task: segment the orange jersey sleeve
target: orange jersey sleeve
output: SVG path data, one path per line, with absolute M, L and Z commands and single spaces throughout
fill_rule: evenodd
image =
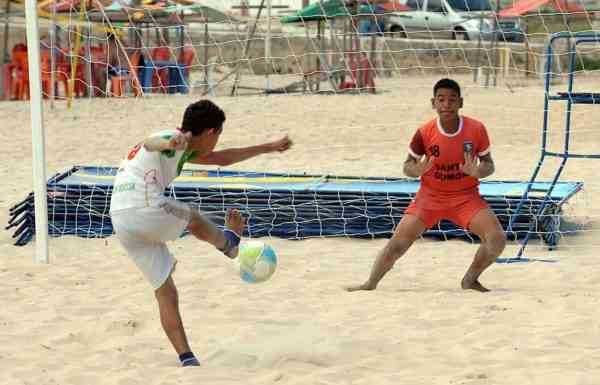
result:
M 420 129 L 418 129 L 413 136 L 410 143 L 408 148 L 409 154 L 415 158 L 420 159 L 426 153 L 426 149 L 424 143 L 423 136 Z

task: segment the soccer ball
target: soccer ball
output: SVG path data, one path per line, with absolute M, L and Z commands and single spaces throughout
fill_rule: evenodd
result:
M 272 247 L 261 241 L 254 240 L 244 242 L 239 245 L 238 259 L 240 276 L 245 282 L 252 283 L 258 283 L 266 281 L 272 276 L 276 269 L 277 263 L 277 256 Z

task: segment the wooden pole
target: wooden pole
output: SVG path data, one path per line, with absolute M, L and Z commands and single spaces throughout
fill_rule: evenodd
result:
M 249 52 L 251 41 L 256 31 L 257 25 L 264 7 L 265 0 L 261 0 L 261 1 L 255 20 L 255 22 L 247 35 L 247 39 L 244 46 L 242 55 L 242 59 L 246 59 Z M 225 80 L 232 74 L 236 74 L 234 80 L 231 90 L 230 95 L 234 96 L 237 91 L 239 80 L 239 70 L 241 66 L 241 61 L 236 64 L 236 65 L 232 71 L 228 74 L 223 77 L 215 86 L 217 86 Z M 213 87 L 208 88 L 212 89 Z
M 321 59 L 322 45 L 322 38 L 321 34 L 322 24 L 321 20 L 317 20 L 317 48 L 318 50 L 316 58 L 317 78 L 318 80 L 316 84 L 316 90 L 320 92 L 320 85 L 322 73 Z
M 529 44 L 528 33 L 528 21 L 527 17 L 525 17 L 524 22 L 524 34 L 525 34 L 524 38 L 526 55 L 525 60 L 525 77 L 529 77 L 531 76 L 530 72 L 531 60 L 531 48 Z
M 209 41 L 208 34 L 208 20 L 206 19 L 204 23 L 204 64 L 203 62 L 204 68 L 204 92 L 206 95 L 209 91 L 209 70 L 208 66 L 209 58 L 208 59 L 209 52 L 208 45 Z
M 233 96 L 237 90 L 237 85 L 239 81 L 239 70 L 241 66 L 241 61 L 239 61 L 232 70 L 216 82 L 214 86 L 210 86 L 203 92 L 201 96 L 204 96 L 220 85 L 232 75 L 236 74 L 232 87 L 230 95 Z M 261 3 L 257 15 L 255 22 L 248 34 L 243 50 L 242 58 L 246 58 L 249 50 L 251 40 L 255 33 L 257 23 L 261 13 L 265 0 L 261 0 Z
M 482 42 L 482 38 L 483 16 L 480 16 L 479 25 L 479 29 L 478 40 L 476 56 L 476 66 L 474 67 L 473 74 L 473 82 L 477 84 L 478 80 L 479 73 L 481 66 L 481 58 Z
M 334 91 L 338 89 L 338 87 L 334 80 L 332 75 L 332 71 L 327 59 L 327 55 L 325 55 L 325 44 L 324 37 L 325 31 L 321 27 L 320 36 L 320 42 L 319 46 L 320 51 L 318 55 L 321 64 L 319 68 L 321 70 L 321 74 L 325 73 L 332 89 Z M 331 22 L 331 19 L 324 18 L 326 19 L 322 20 L 324 21 L 319 20 L 319 27 L 323 21 L 323 26 L 326 21 Z M 322 9 L 325 9 L 323 5 L 322 0 L 320 0 Z M 331 23 L 329 28 L 332 28 Z
M 88 98 L 94 97 L 95 89 L 94 90 L 92 67 L 91 40 L 91 25 L 88 21 L 85 31 L 85 48 L 86 64 L 86 68 L 87 88 Z
M 56 57 L 57 43 L 56 12 L 55 1 L 53 1 L 52 5 L 52 11 L 50 27 L 49 33 L 50 41 L 50 85 L 49 89 L 50 95 L 48 96 L 50 100 L 50 108 L 54 110 L 54 104 L 56 93 Z
M 81 29 L 79 23 L 75 28 L 75 43 L 71 51 L 71 72 L 68 84 L 67 107 L 70 109 L 72 105 L 72 101 L 74 93 L 75 85 L 75 80 L 76 72 L 78 61 L 79 50 L 81 45 Z M 86 0 L 80 0 L 80 15 L 79 20 L 81 24 L 86 13 Z
M 5 60 L 8 60 L 9 58 L 8 42 L 10 29 L 10 17 L 11 1 L 9 0 L 5 0 L 7 1 L 5 11 L 4 37 L 3 40 L 2 63 L 3 64 L 5 64 Z
M 303 67 L 304 79 L 305 83 L 302 91 L 306 91 L 307 87 L 310 92 L 314 91 L 312 86 L 313 82 L 314 72 L 310 62 L 312 62 L 310 54 L 307 54 L 307 50 L 312 52 L 312 46 L 310 43 L 310 39 L 309 24 L 306 24 L 304 29 L 305 31 L 305 39 L 303 60 L 302 64 L 304 68 Z
M 497 36 L 496 37 L 497 31 L 498 23 L 496 17 L 494 21 L 494 26 L 493 30 L 494 34 L 491 39 L 490 42 L 490 46 L 489 51 L 490 51 L 492 55 L 492 59 L 493 63 L 489 63 L 488 66 L 488 71 L 486 71 L 485 76 L 485 88 L 489 87 L 490 81 L 490 71 L 494 66 L 496 62 L 497 54 L 497 52 L 495 52 Z
M 348 30 L 348 20 L 345 18 L 343 18 L 343 54 L 345 58 L 345 56 L 348 50 L 347 38 Z
M 179 28 L 179 45 L 180 45 L 178 57 L 181 58 L 179 61 L 183 58 L 184 50 L 184 25 L 182 24 Z
M 335 29 L 336 29 L 334 20 L 330 19 L 328 24 L 329 28 L 329 39 L 330 37 L 329 46 L 328 45 L 327 49 L 329 52 L 328 56 L 327 54 L 328 60 L 328 64 L 329 68 L 332 68 L 335 64 L 336 60 L 335 55 L 336 50 L 334 48 L 337 44 Z
M 270 91 L 271 87 L 271 80 L 269 76 L 271 71 L 273 70 L 272 61 L 272 45 L 271 47 L 272 39 L 272 0 L 266 0 L 267 4 L 267 29 L 265 39 L 264 51 L 265 57 L 265 89 Z

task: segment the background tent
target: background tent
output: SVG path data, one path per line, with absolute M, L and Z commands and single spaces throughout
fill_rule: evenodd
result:
M 108 20 L 116 22 L 127 22 L 154 23 L 158 20 L 163 19 L 170 19 L 174 22 L 181 18 L 199 18 L 209 22 L 231 22 L 235 21 L 231 17 L 216 9 L 199 4 L 185 5 L 170 3 L 161 7 L 148 7 L 134 8 L 126 6 L 117 2 L 113 2 L 110 6 L 88 12 L 88 20 L 92 21 L 101 22 Z
M 356 3 L 352 2 L 346 2 L 342 0 L 327 0 L 320 2 L 316 2 L 291 15 L 284 16 L 281 20 L 281 23 L 294 23 L 316 21 L 340 17 L 347 17 L 359 15 L 366 15 L 373 14 L 372 6 L 377 2 L 365 3 L 361 4 L 356 12 Z
M 548 5 L 552 6 L 557 12 L 566 13 L 577 13 L 594 10 L 600 10 L 600 1 L 593 1 L 587 2 L 585 6 L 581 2 L 565 0 L 522 0 L 515 2 L 512 6 L 502 9 L 498 14 L 499 17 L 518 17 L 534 11 L 543 6 Z
M 410 9 L 407 5 L 402 3 L 398 0 L 393 0 L 391 1 L 387 1 L 381 4 L 380 4 L 386 12 L 401 12 L 410 11 Z

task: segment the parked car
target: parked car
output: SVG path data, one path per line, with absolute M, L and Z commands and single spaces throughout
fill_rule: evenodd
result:
M 525 32 L 522 27 L 520 19 L 516 18 L 502 18 L 497 22 L 499 23 L 498 36 L 498 40 L 501 40 L 511 42 L 515 42 L 519 43 L 525 41 Z
M 388 14 L 387 23 L 387 31 L 394 36 L 406 37 L 410 34 L 427 34 L 446 35 L 454 39 L 471 40 L 476 40 L 480 37 L 488 41 L 493 35 L 493 24 L 490 18 L 492 9 L 488 0 L 407 0 L 406 6 L 411 10 L 404 12 L 393 12 Z

